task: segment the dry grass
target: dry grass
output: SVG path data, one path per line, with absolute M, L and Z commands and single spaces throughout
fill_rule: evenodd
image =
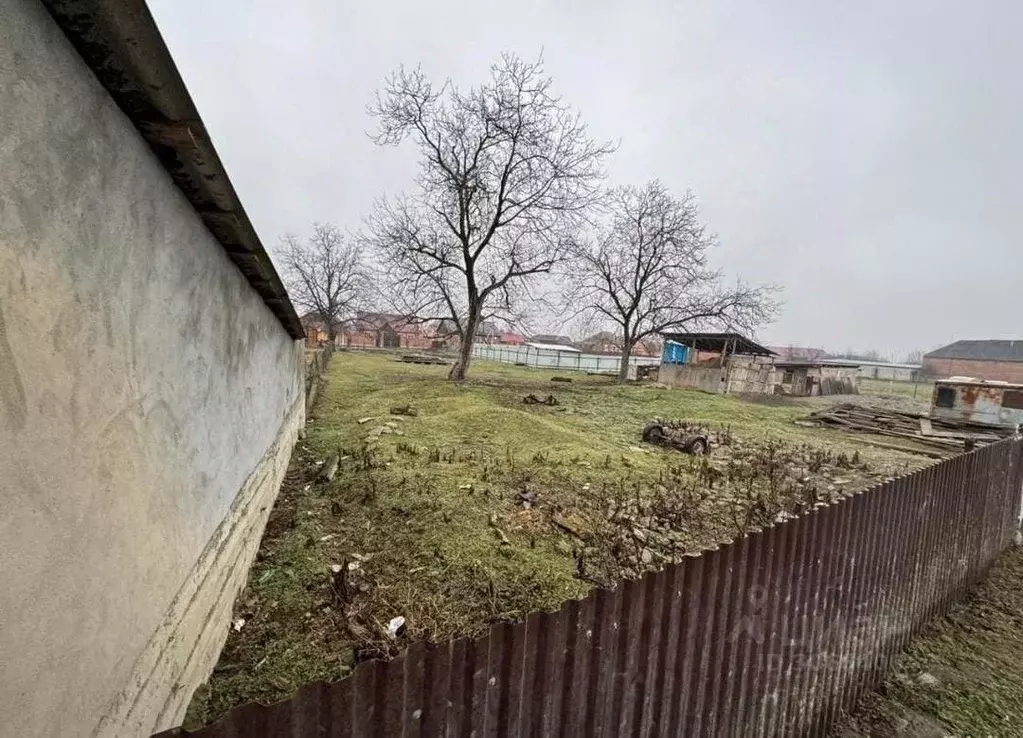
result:
M 833 498 L 926 463 L 923 459 L 864 446 L 854 436 L 793 425 L 809 408 L 802 400 L 762 402 L 695 392 L 613 385 L 606 378 L 574 375 L 572 383 L 551 383 L 552 372 L 482 362 L 473 366 L 472 379 L 459 385 L 445 381 L 445 367 L 401 364 L 386 355 L 354 353 L 335 355 L 306 440 L 299 445 L 247 586 L 234 610 L 245 626 L 231 634 L 211 683 L 194 698 L 186 725 L 203 724 L 239 702 L 282 700 L 304 682 L 345 676 L 359 660 L 392 653 L 414 639 L 440 639 L 477 633 L 496 621 L 519 619 L 536 610 L 553 609 L 598 585 L 609 585 L 800 511 L 818 500 Z M 694 458 L 640 443 L 643 424 L 654 417 L 683 418 L 709 427 L 717 446 L 711 458 Z M 322 463 L 335 453 L 340 457 L 338 476 L 328 483 L 317 478 Z M 557 396 L 558 406 L 522 404 L 527 394 Z M 386 633 L 389 619 L 404 616 L 407 628 L 395 639 Z M 413 405 L 418 415 L 391 417 L 390 408 Z

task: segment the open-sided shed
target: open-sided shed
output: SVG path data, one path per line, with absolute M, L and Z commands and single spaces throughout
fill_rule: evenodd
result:
M 774 386 L 774 352 L 739 333 L 661 333 L 666 344 L 658 379 L 670 387 L 688 387 L 716 393 L 772 393 Z

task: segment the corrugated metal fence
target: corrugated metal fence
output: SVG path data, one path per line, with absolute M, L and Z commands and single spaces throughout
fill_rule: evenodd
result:
M 939 614 L 982 577 L 998 553 L 1010 543 L 1017 528 L 1023 481 L 1023 441 L 1009 439 L 863 492 L 643 578 L 565 605 L 559 612 L 533 614 L 524 623 L 495 625 L 484 639 L 415 645 L 395 661 L 362 663 L 352 677 L 336 683 L 307 685 L 291 700 L 271 707 L 245 706 L 197 734 L 206 737 L 267 736 L 821 736 L 837 715 L 883 675 L 889 662 L 921 624 Z

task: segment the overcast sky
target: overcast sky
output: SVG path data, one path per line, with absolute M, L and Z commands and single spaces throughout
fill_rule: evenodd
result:
M 373 124 L 364 111 L 384 77 L 400 64 L 422 64 L 430 77 L 468 84 L 481 81 L 502 50 L 533 58 L 543 48 L 547 68 L 566 100 L 580 110 L 596 137 L 621 140 L 609 168 L 612 182 L 639 184 L 656 177 L 676 191 L 695 190 L 710 228 L 721 236 L 715 259 L 731 275 L 785 286 L 785 311 L 760 337 L 769 343 L 869 349 L 900 355 L 910 349 L 929 349 L 959 338 L 1023 338 L 1023 44 L 1019 44 L 1023 2 L 997 1 L 890 0 L 849 3 L 791 0 L 604 2 L 521 0 L 517 2 L 337 2 L 333 0 L 149 0 L 151 8 L 250 217 L 268 248 L 285 232 L 305 233 L 314 220 L 358 229 L 375 196 L 407 188 L 416 166 L 412 149 L 379 149 L 365 135 Z

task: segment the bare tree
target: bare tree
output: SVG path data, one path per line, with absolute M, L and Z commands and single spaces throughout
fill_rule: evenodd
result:
M 708 252 L 716 243 L 700 221 L 697 203 L 691 193 L 675 199 L 660 182 L 654 181 L 642 188 L 622 187 L 610 192 L 605 220 L 576 246 L 568 272 L 573 286 L 567 293 L 576 308 L 594 313 L 614 326 L 623 346 L 618 381 L 626 381 L 632 351 L 638 342 L 659 332 L 717 326 L 749 330 L 770 320 L 776 312 L 773 287 L 754 287 L 740 282 L 727 286 L 720 272 L 708 267 Z
M 316 313 L 326 326 L 330 343 L 333 344 L 342 322 L 366 299 L 369 284 L 361 247 L 355 242 L 346 238 L 337 227 L 328 223 L 316 223 L 310 238 L 304 242 L 290 233 L 281 238 L 278 250 L 290 296 L 299 307 Z
M 464 379 L 470 362 L 473 340 L 483 319 L 509 316 L 535 275 L 547 272 L 562 258 L 591 204 L 599 198 L 603 158 L 614 149 L 611 144 L 593 142 L 579 116 L 552 92 L 552 80 L 545 75 L 541 60 L 531 63 L 507 54 L 491 68 L 490 80 L 465 92 L 448 82 L 435 89 L 420 70 L 400 69 L 389 78 L 370 111 L 379 121 L 376 143 L 395 146 L 410 138 L 419 153 L 421 165 L 414 194 L 380 201 L 369 221 L 370 238 L 404 312 L 451 320 L 461 342 L 460 354 L 449 375 L 453 379 Z

